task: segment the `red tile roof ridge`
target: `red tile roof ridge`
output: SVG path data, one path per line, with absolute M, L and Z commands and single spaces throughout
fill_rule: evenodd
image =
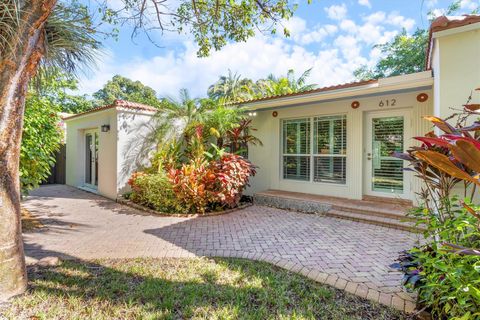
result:
M 286 97 L 305 95 L 330 91 L 351 88 L 371 84 L 379 82 L 377 79 L 372 79 L 370 80 L 363 80 L 334 85 L 322 87 L 306 91 L 292 93 L 280 95 L 276 95 L 265 97 L 244 101 L 238 104 L 244 104 L 263 101 L 268 100 Z
M 425 70 L 431 70 L 431 59 L 432 41 L 433 33 L 464 26 L 480 22 L 480 15 L 476 14 L 467 14 L 460 16 L 445 16 L 445 15 L 438 17 L 434 20 L 432 22 L 430 26 L 428 44 L 426 53 Z
M 83 112 L 76 114 L 68 116 L 61 118 L 64 120 L 68 120 L 92 113 L 105 110 L 119 107 L 124 108 L 138 110 L 147 111 L 151 111 L 156 112 L 158 109 L 152 106 L 120 99 L 115 99 L 112 104 L 107 105 L 99 106 Z

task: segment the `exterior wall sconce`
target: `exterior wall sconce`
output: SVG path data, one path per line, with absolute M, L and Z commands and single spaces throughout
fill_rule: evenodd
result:
M 251 116 L 255 116 L 258 114 L 255 112 L 250 112 L 249 111 L 248 116 L 253 117 Z
M 104 124 L 106 125 L 102 125 L 101 128 L 101 132 L 109 132 L 110 130 L 110 125 L 108 124 Z

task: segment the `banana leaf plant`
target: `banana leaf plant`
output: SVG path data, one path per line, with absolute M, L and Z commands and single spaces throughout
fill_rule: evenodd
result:
M 393 156 L 408 162 L 409 166 L 405 170 L 413 171 L 417 177 L 423 180 L 425 186 L 419 194 L 430 212 L 435 212 L 442 219 L 454 218 L 449 199 L 453 189 L 458 183 L 463 183 L 466 197 L 473 199 L 477 186 L 480 186 L 480 121 L 471 121 L 471 117 L 479 118 L 480 105 L 472 104 L 466 104 L 462 112 L 457 114 L 457 124 L 451 125 L 446 119 L 430 116 L 425 117 L 442 133 L 436 134 L 432 131 L 423 136 L 414 138 L 422 144 L 411 148 L 405 153 L 394 153 Z M 480 248 L 467 248 L 449 243 L 444 244 L 450 251 L 466 255 L 480 255 Z M 475 211 L 470 205 L 462 202 L 462 206 L 480 222 L 480 212 Z M 470 190 L 469 196 L 466 191 Z

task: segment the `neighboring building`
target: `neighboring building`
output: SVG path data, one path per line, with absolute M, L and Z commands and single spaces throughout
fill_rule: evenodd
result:
M 390 156 L 390 151 L 403 151 L 416 142 L 412 138 L 432 130 L 432 125 L 421 117 L 427 115 L 446 117 L 452 113 L 451 107 L 461 107 L 474 89 L 480 87 L 480 16 L 471 15 L 459 17 L 441 17 L 432 22 L 426 71 L 413 74 L 347 84 L 317 89 L 306 92 L 254 100 L 244 104 L 254 116 L 253 126 L 258 130 L 254 134 L 263 141 L 263 146 L 250 146 L 249 159 L 259 167 L 248 191 L 252 193 L 272 189 L 354 199 L 370 197 L 397 198 L 415 201 L 415 194 L 420 188 L 420 181 L 409 172 L 403 170 L 404 162 Z M 66 118 L 67 130 L 67 184 L 92 189 L 105 196 L 114 199 L 128 189 L 127 182 L 132 172 L 143 162 L 138 149 L 143 147 L 142 140 L 149 130 L 148 123 L 157 109 L 144 105 L 118 100 L 111 105 L 97 108 L 88 112 Z M 473 102 L 480 103 L 480 91 L 473 94 Z
M 404 162 L 390 156 L 391 151 L 403 151 L 415 143 L 412 137 L 421 136 L 433 128 L 422 116 L 427 115 L 445 117 L 452 114 L 452 107 L 461 108 L 475 88 L 480 87 L 480 16 L 472 15 L 457 17 L 441 17 L 432 22 L 426 71 L 413 74 L 347 84 L 317 89 L 306 92 L 260 99 L 243 104 L 255 115 L 253 125 L 257 129 L 256 134 L 263 142 L 263 146 L 252 146 L 249 150 L 249 159 L 259 167 L 251 185 L 250 194 L 270 189 L 356 199 L 361 199 L 369 196 L 406 199 L 415 201 L 415 195 L 420 189 L 420 181 L 410 172 L 402 170 Z M 480 91 L 473 95 L 474 102 L 480 102 Z
M 142 157 L 141 149 L 148 146 L 143 145 L 144 138 L 150 131 L 149 123 L 156 111 L 155 107 L 120 100 L 116 100 L 110 105 L 99 107 L 86 112 L 63 118 L 67 126 L 66 152 L 67 156 L 66 167 L 66 184 L 96 192 L 114 200 L 128 189 L 127 181 L 135 169 L 145 161 Z

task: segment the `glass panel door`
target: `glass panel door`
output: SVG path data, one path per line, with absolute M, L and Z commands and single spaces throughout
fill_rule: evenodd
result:
M 364 160 L 364 194 L 373 196 L 412 199 L 413 195 L 410 183 L 410 175 L 402 169 L 405 167 L 404 161 L 391 156 L 392 152 L 403 152 L 405 148 L 405 138 L 410 136 L 408 123 L 410 123 L 410 111 L 406 110 L 402 111 L 398 110 L 393 110 L 388 112 L 380 112 L 368 113 L 365 118 L 366 122 Z
M 385 193 L 400 194 L 404 193 L 404 180 L 403 161 L 399 159 L 391 157 L 391 152 L 402 152 L 404 148 L 404 116 L 396 116 L 394 117 L 385 117 L 373 118 L 371 123 L 372 129 L 372 150 L 371 154 L 372 176 L 371 187 L 373 191 Z
M 98 131 L 87 131 L 85 134 L 85 184 L 96 187 L 98 184 Z

